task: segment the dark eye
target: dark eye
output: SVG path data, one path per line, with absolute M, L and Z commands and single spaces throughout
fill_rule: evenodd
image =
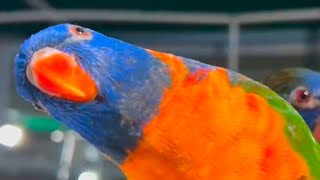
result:
M 77 37 L 78 40 L 91 40 L 92 38 L 92 34 L 84 28 L 77 26 L 71 26 L 70 28 L 69 26 L 69 31 L 73 37 L 74 36 Z
M 297 90 L 296 93 L 296 98 L 298 103 L 300 103 L 305 102 L 309 100 L 310 94 L 308 90 Z
M 98 96 L 94 99 L 98 102 L 102 102 L 103 100 L 104 99 L 100 96 Z
M 33 102 L 33 106 L 36 110 L 44 112 L 44 108 L 43 110 L 42 106 L 38 105 L 40 104 L 34 103 Z
M 86 32 L 85 31 L 84 29 L 80 27 L 77 27 L 75 28 L 78 34 L 82 34 Z

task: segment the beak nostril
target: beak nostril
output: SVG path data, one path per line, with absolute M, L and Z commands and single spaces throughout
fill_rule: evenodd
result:
M 46 50 L 48 49 L 43 49 L 39 51 L 34 54 L 36 56 L 45 56 Z
M 34 53 L 32 59 L 36 59 L 48 57 L 52 55 L 53 54 L 60 52 L 60 51 L 54 48 L 48 47 L 44 47 L 46 48 L 41 49 Z

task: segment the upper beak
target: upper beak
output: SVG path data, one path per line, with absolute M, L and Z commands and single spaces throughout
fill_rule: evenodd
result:
M 95 99 L 98 93 L 98 89 L 96 83 L 90 76 L 76 61 L 75 57 L 71 55 L 53 48 L 46 47 L 34 53 L 29 64 L 28 64 L 26 72 L 28 80 L 35 86 L 43 92 L 51 96 L 54 96 L 59 98 L 76 102 L 87 102 L 91 101 Z

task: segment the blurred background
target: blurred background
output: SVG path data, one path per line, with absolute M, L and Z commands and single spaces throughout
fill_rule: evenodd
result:
M 20 180 L 24 179 L 43 180 L 113 180 L 124 179 L 118 169 L 91 146 L 62 125 L 36 110 L 17 96 L 12 72 L 13 66 L 13 58 L 18 51 L 21 43 L 32 34 L 48 26 L 62 22 L 74 23 L 91 28 L 113 37 L 144 47 L 160 51 L 169 52 L 238 71 L 254 79 L 259 81 L 272 72 L 285 67 L 303 66 L 316 70 L 320 70 L 320 0 L 262 0 L 258 1 L 250 0 L 163 0 L 159 1 L 141 0 L 119 0 L 115 1 L 99 0 L 2 0 L 0 7 L 0 151 L 0 180 Z

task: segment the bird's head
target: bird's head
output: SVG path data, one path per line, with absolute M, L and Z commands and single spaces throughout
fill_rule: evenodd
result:
M 75 130 L 101 150 L 108 154 L 112 151 L 121 151 L 118 160 L 124 154 L 126 150 L 135 145 L 137 139 L 140 135 L 140 126 L 154 113 L 161 98 L 163 89 L 169 84 L 168 74 L 164 72 L 166 67 L 159 61 L 154 59 L 146 50 L 106 36 L 93 30 L 72 24 L 59 24 L 43 30 L 33 35 L 22 44 L 20 51 L 16 56 L 14 70 L 17 92 L 22 97 L 69 127 Z
M 316 138 L 320 141 L 320 127 L 317 127 L 320 119 L 320 73 L 306 68 L 287 68 L 279 71 L 269 76 L 265 79 L 264 84 L 268 86 L 280 95 L 285 99 L 293 106 L 294 106 L 304 119 L 310 128 L 313 132 Z

